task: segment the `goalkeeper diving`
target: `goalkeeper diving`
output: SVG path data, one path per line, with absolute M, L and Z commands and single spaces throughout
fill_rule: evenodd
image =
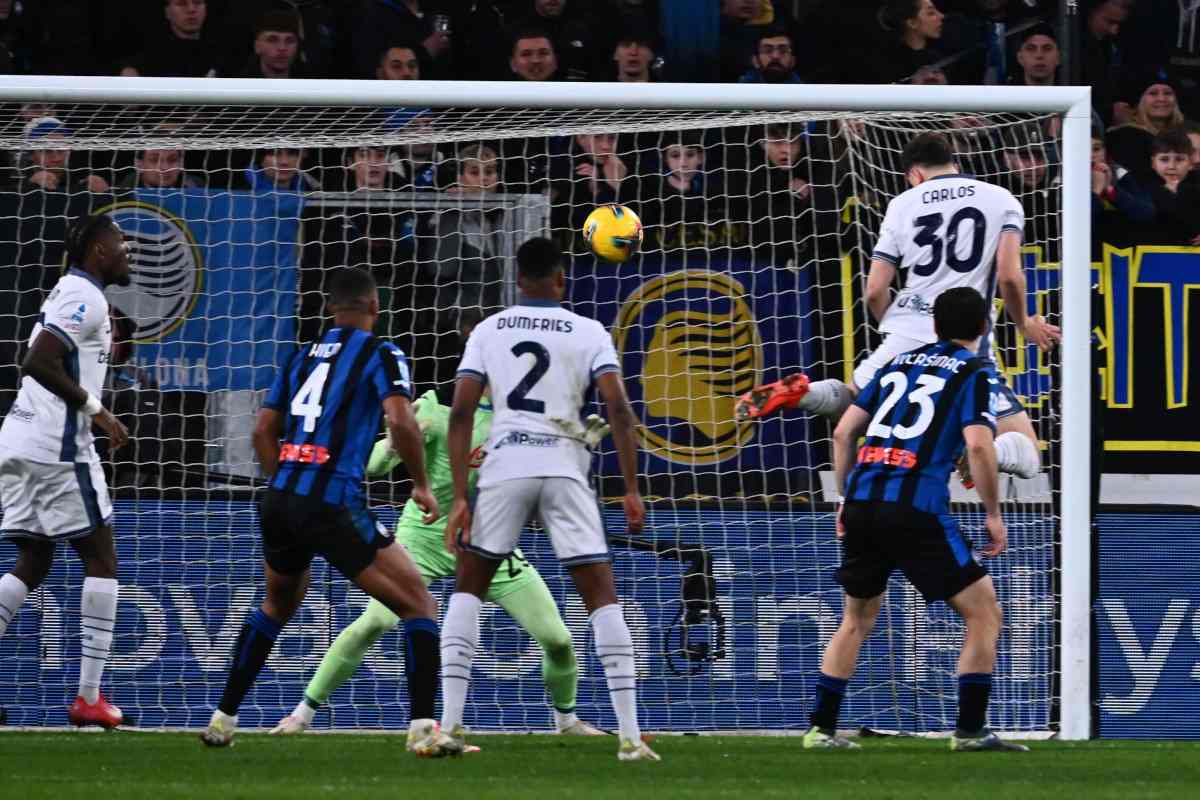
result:
M 569 735 L 605 735 L 602 731 L 581 720 L 575 715 L 578 670 L 572 639 L 545 581 L 518 549 L 497 570 L 486 599 L 499 605 L 536 641 L 543 651 L 542 676 L 552 702 L 557 732 Z M 373 598 L 357 620 L 341 632 L 320 663 L 297 707 L 271 730 L 271 734 L 299 734 L 310 727 L 317 709 L 356 672 L 370 648 L 398 623 L 398 617 Z M 405 505 L 396 527 L 396 540 L 406 548 L 427 585 L 440 578 L 455 576 L 456 558 L 444 548 L 444 523 L 426 524 L 421 509 L 410 499 Z M 454 491 L 446 440 L 450 408 L 439 404 L 435 392 L 429 391 L 413 403 L 416 420 L 424 438 L 426 463 L 432 494 L 448 509 Z M 494 415 L 485 397 L 474 417 L 469 481 L 474 485 Z M 385 436 L 375 444 L 365 471 L 371 478 L 388 474 L 402 461 Z M 588 418 L 585 437 L 590 447 L 598 443 L 610 428 L 596 415 Z M 481 316 L 466 311 L 459 323 L 464 341 Z

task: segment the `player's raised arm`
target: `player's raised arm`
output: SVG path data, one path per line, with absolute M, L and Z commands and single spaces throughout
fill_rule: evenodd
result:
M 1020 250 L 1021 232 L 1006 229 L 1001 234 L 996 255 L 998 271 L 997 280 L 999 293 L 1004 301 L 1007 315 L 1028 340 L 1032 340 L 1043 352 L 1051 349 L 1055 341 L 1061 340 L 1061 332 L 1059 328 L 1046 322 L 1042 315 L 1028 315 L 1026 311 L 1026 282 L 1023 270 Z
M 430 490 L 425 466 L 424 451 L 424 438 L 413 413 L 412 405 L 408 398 L 400 394 L 393 394 L 383 399 L 385 421 L 392 449 L 401 457 L 409 471 L 413 484 L 412 497 L 425 514 L 425 524 L 431 524 L 441 515 L 437 502 Z
M 638 533 L 644 525 L 645 510 L 637 480 L 637 459 L 638 447 L 634 431 L 637 421 L 628 400 L 619 371 L 604 372 L 596 378 L 597 390 L 607 406 L 608 418 L 625 485 L 624 505 L 630 533 Z
M 128 433 L 124 425 L 109 411 L 103 407 L 100 400 L 88 392 L 74 379 L 68 375 L 64 366 L 70 349 L 63 337 L 46 328 L 39 333 L 22 363 L 22 372 L 59 397 L 71 408 L 80 410 L 109 435 L 113 449 L 121 448 L 128 440 Z

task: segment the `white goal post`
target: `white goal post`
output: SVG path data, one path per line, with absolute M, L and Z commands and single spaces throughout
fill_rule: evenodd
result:
M 1090 363 L 1090 129 L 1092 117 L 1090 91 L 1087 87 L 750 85 L 673 84 L 354 81 L 6 76 L 0 91 L 0 104 L 93 104 L 153 107 L 312 107 L 353 110 L 436 107 L 519 110 L 591 110 L 609 126 L 618 125 L 628 109 L 661 113 L 665 120 L 675 112 L 728 113 L 735 122 L 767 121 L 771 112 L 806 112 L 846 117 L 855 113 L 920 115 L 925 112 L 1062 114 L 1061 149 L 1061 308 L 1063 335 L 1059 385 L 1064 413 L 1061 420 L 1061 540 L 1058 618 L 1061 653 L 1059 689 L 1059 738 L 1084 739 L 1091 735 L 1091 677 Z M 211 146 L 249 148 L 305 143 L 248 121 L 231 123 L 228 137 L 211 141 Z M 587 128 L 548 114 L 530 120 L 528 135 L 570 134 Z M 318 137 L 320 147 L 347 147 L 356 140 L 331 131 Z M 465 117 L 461 131 L 446 131 L 447 137 L 463 141 L 481 137 L 481 128 L 471 128 Z M 5 148 L 21 147 L 19 132 L 0 143 Z M 297 128 L 297 137 L 312 137 L 314 130 Z M 652 130 L 652 115 L 641 129 Z

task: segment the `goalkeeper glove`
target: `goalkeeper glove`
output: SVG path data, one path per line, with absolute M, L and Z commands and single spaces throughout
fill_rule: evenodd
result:
M 611 430 L 611 426 L 602 418 L 599 415 L 593 414 L 586 418 L 583 438 L 586 444 L 590 448 L 595 448 Z

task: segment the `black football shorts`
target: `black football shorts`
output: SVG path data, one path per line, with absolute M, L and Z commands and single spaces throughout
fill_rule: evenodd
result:
M 847 501 L 841 514 L 846 536 L 842 539 L 843 561 L 836 574 L 836 580 L 850 596 L 864 599 L 877 596 L 885 591 L 890 574 L 898 568 L 928 602 L 947 600 L 989 573 L 975 558 L 971 547 L 960 532 L 956 519 L 950 514 L 934 514 L 896 503 L 877 501 Z
M 264 558 L 272 569 L 282 574 L 295 575 L 307 569 L 314 555 L 321 555 L 346 578 L 352 579 L 373 562 L 376 552 L 393 543 L 392 534 L 377 520 L 365 506 L 333 505 L 310 497 L 269 489 L 260 503 L 259 509 Z

